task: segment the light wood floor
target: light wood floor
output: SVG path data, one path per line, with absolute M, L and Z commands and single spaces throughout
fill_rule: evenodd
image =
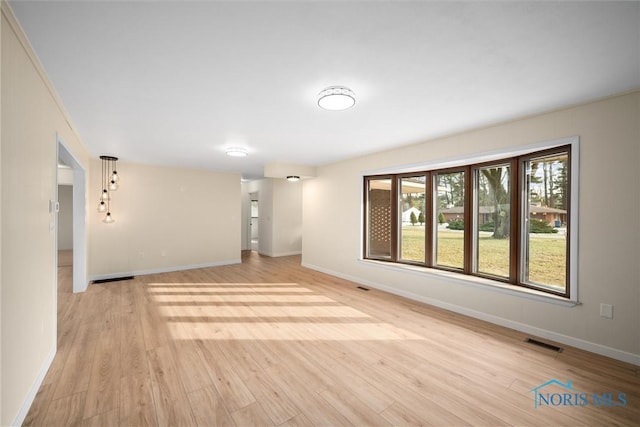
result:
M 59 350 L 24 424 L 36 426 L 94 425 L 99 426 L 136 425 L 320 426 L 447 425 L 637 425 L 640 418 L 640 379 L 637 367 L 570 348 L 558 353 L 523 342 L 526 335 L 374 290 L 362 291 L 353 283 L 302 268 L 299 257 L 269 258 L 244 252 L 243 264 L 173 273 L 143 276 L 127 281 L 90 286 L 86 294 L 71 294 L 71 267 L 59 267 Z M 551 379 L 571 381 L 574 389 L 588 393 L 625 392 L 627 407 L 535 407 L 530 390 Z
M 73 251 L 71 250 L 59 250 L 58 253 L 58 267 L 67 267 L 72 266 L 73 258 Z

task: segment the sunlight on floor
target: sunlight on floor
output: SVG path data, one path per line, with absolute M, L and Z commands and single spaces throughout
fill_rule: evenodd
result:
M 152 283 L 147 286 L 147 291 L 166 322 L 173 338 L 179 340 L 205 339 L 210 340 L 297 340 L 323 340 L 354 341 L 424 339 L 419 336 L 377 319 L 295 283 L 165 283 Z

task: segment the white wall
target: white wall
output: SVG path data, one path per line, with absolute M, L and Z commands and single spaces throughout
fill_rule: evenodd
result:
M 241 246 L 241 250 L 250 250 L 251 248 L 250 230 L 249 221 L 251 205 L 250 199 L 249 195 L 246 190 L 246 183 L 241 183 Z
M 68 185 L 58 185 L 58 198 L 59 206 L 58 219 L 57 246 L 58 250 L 69 250 L 73 248 L 73 187 Z
M 89 187 L 95 192 L 88 200 L 96 201 L 95 206 L 89 206 L 89 229 L 92 237 L 89 249 L 90 275 L 94 278 L 115 277 L 126 274 L 138 274 L 237 263 L 241 260 L 241 220 L 240 175 L 199 170 L 143 165 L 119 161 L 120 188 L 111 194 L 111 209 L 115 224 L 102 223 L 105 214 L 97 212 L 97 203 L 100 189 L 101 165 L 100 160 L 93 160 Z
M 50 364 L 56 349 L 56 265 L 55 214 L 49 211 L 49 200 L 56 200 L 57 134 L 62 139 L 82 165 L 89 169 L 88 156 L 61 104 L 7 4 L 2 1 L 1 48 L 1 94 L 2 100 L 1 123 L 1 197 L 2 215 L 1 232 L 3 249 L 1 255 L 1 364 L 0 368 L 2 397 L 0 425 L 20 424 Z
M 259 228 L 258 253 L 269 256 L 283 256 L 301 253 L 302 229 L 302 187 L 301 182 L 291 182 L 278 178 L 265 178 L 265 179 L 253 181 L 243 184 L 243 199 L 249 200 L 248 194 L 259 192 Z M 249 220 L 250 212 L 249 206 L 243 216 L 245 222 Z
M 294 182 L 290 182 L 285 179 L 273 179 L 273 239 L 272 256 L 282 256 L 302 253 L 302 181 Z
M 640 181 L 640 92 L 625 95 L 490 127 L 329 165 L 318 168 L 318 178 L 304 182 L 303 217 L 303 265 L 315 268 L 437 304 L 445 307 L 629 361 L 640 364 L 640 226 L 640 196 L 637 188 Z M 366 171 L 456 157 L 557 139 L 575 135 L 580 136 L 579 255 L 579 297 L 581 305 L 569 307 L 542 302 L 448 281 L 429 275 L 412 274 L 380 268 L 359 261 L 361 244 L 362 174 Z M 614 304 L 614 319 L 608 319 L 598 316 L 601 302 Z

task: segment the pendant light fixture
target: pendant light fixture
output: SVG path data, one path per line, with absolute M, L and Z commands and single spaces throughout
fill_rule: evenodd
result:
M 107 212 L 103 222 L 106 223 L 111 223 L 115 222 L 110 210 L 111 191 L 117 191 L 119 187 L 119 181 L 120 179 L 116 169 L 118 158 L 116 157 L 102 155 L 100 158 L 102 162 L 101 189 L 99 204 L 97 210 L 101 213 Z

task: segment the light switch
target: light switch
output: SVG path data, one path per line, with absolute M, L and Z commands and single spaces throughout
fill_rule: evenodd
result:
M 612 319 L 613 317 L 613 307 L 611 304 L 607 304 L 601 303 L 600 306 L 600 316 L 606 318 Z

